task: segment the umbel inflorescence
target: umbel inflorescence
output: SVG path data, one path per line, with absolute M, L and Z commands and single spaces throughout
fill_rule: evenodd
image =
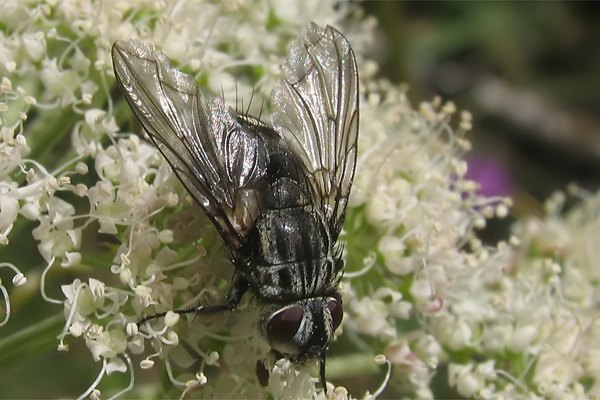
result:
M 365 57 L 376 23 L 351 5 L 318 2 L 144 2 L 133 7 L 127 2 L 67 2 L 37 4 L 7 1 L 0 4 L 0 20 L 4 28 L 0 38 L 0 176 L 0 242 L 5 252 L 15 252 L 23 234 L 34 239 L 44 264 L 27 270 L 16 262 L 0 261 L 4 279 L 0 284 L 4 305 L 0 320 L 4 326 L 20 315 L 11 305 L 20 289 L 36 284 L 44 300 L 63 310 L 63 331 L 39 334 L 58 335 L 57 348 L 66 351 L 83 341 L 99 371 L 97 378 L 91 377 L 80 397 L 135 396 L 148 369 L 164 368 L 172 384 L 171 395 L 207 397 L 324 397 L 312 362 L 301 365 L 273 356 L 256 326 L 260 311 L 248 297 L 237 312 L 180 321 L 175 313 L 140 329 L 136 323 L 147 314 L 220 301 L 233 270 L 215 230 L 172 172 L 165 160 L 134 123 L 116 88 L 110 56 L 112 42 L 135 37 L 155 44 L 186 73 L 191 73 L 202 88 L 252 116 L 271 111 L 269 99 L 293 38 L 312 20 L 337 27 L 348 39 L 356 54 L 360 78 L 360 131 L 355 179 L 342 235 L 346 272 L 340 284 L 345 315 L 328 359 L 329 396 L 365 396 L 365 392 L 349 393 L 341 384 L 349 377 L 375 372 L 370 392 L 377 395 L 386 385 L 414 397 L 440 397 L 447 394 L 431 384 L 435 374 L 441 375 L 447 389 L 466 397 L 530 397 L 599 396 L 599 381 L 596 271 L 598 218 L 598 196 L 573 189 L 582 202 L 571 211 L 563 212 L 560 194 L 549 200 L 547 217 L 517 222 L 512 237 L 494 246 L 484 245 L 476 236 L 489 218 L 506 216 L 510 200 L 478 195 L 477 184 L 465 177 L 469 166 L 461 157 L 471 146 L 465 136 L 471 128 L 471 115 L 437 99 L 413 107 L 402 88 L 377 77 L 377 64 Z M 131 384 L 121 387 L 106 386 L 106 375 L 127 374 Z M 57 271 L 70 271 L 69 282 L 60 285 Z

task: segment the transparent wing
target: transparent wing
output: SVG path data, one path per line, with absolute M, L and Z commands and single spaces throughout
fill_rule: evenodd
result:
M 268 159 L 265 146 L 262 139 L 246 126 L 241 124 L 235 114 L 221 99 L 202 95 L 194 78 L 173 68 L 166 56 L 149 45 L 136 40 L 126 42 L 115 42 L 112 52 L 115 74 L 129 104 L 142 125 L 171 166 L 186 188 L 213 221 L 227 244 L 237 249 L 244 236 L 253 225 L 260 212 L 262 197 L 260 189 Z
M 335 238 L 341 230 L 355 169 L 359 115 L 358 76 L 354 53 L 345 37 L 337 30 L 329 26 L 322 28 L 312 22 L 297 38 L 292 45 L 288 61 L 283 68 L 283 78 L 276 86 L 272 98 L 275 111 L 272 117 L 272 124 L 302 160 L 308 172 L 314 203 L 323 213 Z

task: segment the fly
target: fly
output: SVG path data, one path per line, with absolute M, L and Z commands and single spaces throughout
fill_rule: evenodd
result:
M 320 382 L 326 391 L 325 365 L 326 351 L 343 317 L 342 301 L 338 287 L 343 271 L 342 244 L 338 242 L 355 170 L 359 114 L 358 73 L 354 54 L 346 38 L 331 25 L 324 28 L 312 23 L 300 33 L 291 46 L 281 79 L 276 85 L 271 98 L 274 111 L 269 123 L 236 112 L 221 99 L 201 91 L 193 77 L 175 69 L 163 53 L 137 40 L 114 43 L 112 53 L 115 75 L 127 101 L 137 118 L 190 194 L 210 218 L 223 240 L 234 268 L 233 280 L 221 304 L 197 306 L 174 311 L 180 314 L 190 313 L 203 314 L 235 310 L 246 292 L 250 291 L 264 310 L 260 323 L 262 332 L 274 351 L 297 363 L 316 356 L 320 361 Z M 158 313 L 144 318 L 141 323 L 166 314 Z

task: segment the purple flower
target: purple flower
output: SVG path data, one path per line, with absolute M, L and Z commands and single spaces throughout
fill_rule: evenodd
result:
M 478 182 L 480 185 L 479 194 L 485 197 L 506 196 L 510 194 L 513 185 L 508 171 L 504 162 L 500 158 L 488 153 L 473 153 L 466 156 L 469 167 L 465 178 Z

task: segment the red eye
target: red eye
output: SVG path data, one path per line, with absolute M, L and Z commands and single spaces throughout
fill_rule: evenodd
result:
M 300 327 L 303 318 L 304 312 L 302 307 L 297 304 L 274 313 L 269 319 L 266 324 L 266 335 L 269 341 L 272 342 L 282 344 L 293 344 L 293 339 Z
M 343 311 L 342 304 L 338 300 L 334 299 L 328 299 L 327 307 L 331 315 L 332 319 L 333 327 L 333 332 L 337 329 L 341 323 L 343 318 Z

